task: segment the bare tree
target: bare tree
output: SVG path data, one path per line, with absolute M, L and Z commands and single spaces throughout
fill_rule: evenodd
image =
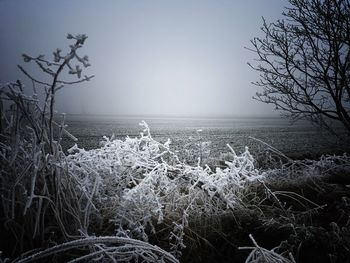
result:
M 22 54 L 24 61 L 33 64 L 39 68 L 39 72 L 44 73 L 35 75 L 22 66 L 18 66 L 22 73 L 26 75 L 33 84 L 33 95 L 27 90 L 20 80 L 0 85 L 0 229 L 1 234 L 6 243 L 2 242 L 13 255 L 35 248 L 47 246 L 54 238 L 56 242 L 66 242 L 78 234 L 78 229 L 88 230 L 91 199 L 92 195 L 89 190 L 79 191 L 80 187 L 79 179 L 75 175 L 68 171 L 66 157 L 60 144 L 64 134 L 74 140 L 78 140 L 66 130 L 64 114 L 62 117 L 54 116 L 55 97 L 57 92 L 65 85 L 80 83 L 90 80 L 93 76 L 83 76 L 83 68 L 90 66 L 88 57 L 79 54 L 87 38 L 85 34 L 72 35 L 68 33 L 67 37 L 71 42 L 66 52 L 56 49 L 53 53 L 53 59 L 45 55 L 34 56 Z M 37 95 L 39 89 L 43 89 L 44 99 Z M 49 230 L 52 234 L 47 235 Z
M 290 6 L 285 8 L 284 18 L 273 23 L 267 23 L 264 18 L 262 29 L 264 37 L 251 40 L 253 48 L 247 48 L 257 54 L 256 64 L 247 63 L 260 74 L 260 79 L 253 84 L 264 88 L 262 92 L 258 92 L 254 98 L 260 101 L 271 104 L 293 119 L 307 119 L 334 132 L 334 123 L 341 123 L 350 134 L 350 0 L 289 0 Z
M 51 153 L 53 145 L 54 135 L 53 129 L 54 125 L 54 113 L 55 93 L 66 85 L 75 84 L 90 80 L 94 75 L 81 77 L 82 71 L 81 65 L 86 68 L 86 67 L 90 66 L 88 56 L 81 57 L 77 54 L 77 50 L 81 48 L 88 37 L 84 34 L 79 34 L 75 36 L 71 34 L 67 34 L 67 39 L 72 39 L 76 42 L 69 46 L 70 50 L 67 54 L 62 54 L 62 50 L 58 48 L 53 53 L 54 61 L 47 60 L 43 54 L 36 57 L 31 56 L 26 54 L 22 54 L 24 62 L 35 62 L 38 67 L 46 74 L 49 76 L 49 81 L 41 80 L 36 78 L 25 70 L 22 66 L 18 65 L 18 67 L 32 82 L 35 95 L 36 93 L 36 84 L 45 87 L 46 97 L 43 109 L 41 109 L 42 115 L 42 125 L 46 124 L 48 128 L 48 140 Z M 60 79 L 61 74 L 66 67 L 68 69 L 68 73 L 77 76 L 78 80 L 71 81 Z M 42 141 L 45 134 L 41 133 L 41 137 L 38 138 L 38 142 Z M 18 80 L 17 85 L 22 90 L 22 84 Z M 75 65 L 72 65 L 74 59 L 76 60 Z M 41 131 L 45 131 L 45 129 L 40 129 Z M 19 104 L 20 107 L 23 104 Z

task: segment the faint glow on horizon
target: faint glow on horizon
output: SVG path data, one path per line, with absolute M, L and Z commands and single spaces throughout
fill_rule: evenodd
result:
M 259 77 L 245 64 L 254 57 L 243 47 L 249 45 L 250 39 L 259 34 L 262 15 L 271 20 L 278 18 L 286 2 L 273 0 L 263 2 L 258 0 L 244 1 L 211 1 L 181 0 L 174 2 L 156 0 L 148 1 L 105 1 L 97 3 L 91 0 L 61 1 L 40 1 L 2 0 L 0 4 L 0 32 L 4 37 L 0 44 L 0 54 L 2 58 L 0 62 L 0 81 L 10 81 L 17 78 L 19 74 L 15 66 L 20 60 L 20 54 L 25 51 L 34 55 L 41 53 L 51 55 L 53 50 L 58 47 L 63 48 L 70 43 L 64 38 L 67 32 L 76 33 L 86 33 L 89 37 L 81 53 L 89 55 L 92 65 L 88 72 L 96 75 L 95 79 L 81 86 L 67 87 L 58 94 L 57 107 L 59 111 L 78 113 L 83 110 L 90 113 L 133 114 L 234 115 L 274 114 L 273 107 L 251 100 L 257 89 L 250 83 Z

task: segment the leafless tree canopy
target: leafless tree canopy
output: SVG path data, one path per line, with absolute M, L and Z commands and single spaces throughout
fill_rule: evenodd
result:
M 263 102 L 275 104 L 276 108 L 294 119 L 305 118 L 332 130 L 334 121 L 342 123 L 350 134 L 350 0 L 289 0 L 290 5 L 283 14 L 285 18 L 269 24 L 263 19 L 262 31 L 264 32 L 264 38 L 254 38 L 251 42 L 254 47 L 250 49 L 258 55 L 255 65 L 248 64 L 254 69 L 260 73 L 260 79 L 255 84 L 263 88 L 262 92 L 256 94 L 256 99 Z

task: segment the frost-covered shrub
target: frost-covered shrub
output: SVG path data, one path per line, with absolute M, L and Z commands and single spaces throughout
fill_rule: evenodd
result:
M 183 160 L 171 148 L 171 140 L 161 143 L 153 139 L 148 126 L 144 121 L 139 124 L 144 128 L 138 137 L 119 140 L 105 137 L 100 148 L 87 151 L 74 145 L 65 156 L 60 144 L 63 134 L 74 140 L 78 140 L 65 129 L 64 117 L 54 119 L 53 109 L 55 93 L 63 85 L 89 80 L 91 76 L 72 82 L 61 80 L 59 76 L 64 67 L 69 73 L 81 78 L 82 70 L 78 65 L 71 65 L 74 58 L 85 67 L 89 66 L 87 56 L 81 57 L 75 52 L 85 43 L 86 35 L 73 36 L 69 34 L 66 38 L 75 40 L 68 54 L 63 56 L 60 50 L 54 51 L 54 61 L 46 60 L 44 56 L 33 57 L 23 54 L 25 62 L 34 62 L 47 74 L 54 78 L 51 84 L 34 78 L 21 67 L 21 71 L 32 80 L 34 92 L 32 96 L 24 95 L 22 82 L 10 83 L 0 88 L 0 162 L 1 166 L 0 187 L 1 231 L 10 237 L 9 245 L 16 244 L 14 254 L 37 248 L 43 249 L 17 259 L 26 262 L 59 254 L 71 249 L 84 248 L 72 261 L 93 260 L 127 262 L 176 262 L 186 245 L 190 224 L 201 219 L 223 218 L 227 216 L 235 217 L 239 212 L 252 210 L 261 216 L 260 220 L 265 227 L 274 225 L 294 227 L 297 216 L 304 212 L 294 211 L 279 200 L 279 196 L 286 197 L 315 212 L 322 207 L 293 192 L 271 190 L 269 186 L 286 185 L 324 176 L 331 172 L 350 172 L 350 157 L 346 155 L 340 156 L 324 156 L 318 161 L 305 160 L 292 161 L 277 150 L 270 147 L 276 157 L 261 162 L 273 167 L 256 168 L 257 162 L 247 148 L 239 155 L 227 144 L 229 152 L 222 154 L 222 163 L 217 166 L 207 164 L 210 153 L 210 143 L 202 141 L 198 130 L 198 140 L 187 146 L 187 154 L 193 159 Z M 273 251 L 259 247 L 253 239 L 254 246 L 246 262 L 255 262 L 266 258 L 283 262 L 291 261 Z M 166 236 L 167 244 L 161 249 L 151 244 L 153 237 Z M 40 103 L 35 90 L 40 83 L 47 93 L 44 103 Z M 11 101 L 9 107 L 4 104 L 4 99 Z M 95 237 L 96 233 L 111 235 Z M 270 214 L 278 216 L 270 218 L 263 213 Z
M 308 181 L 313 180 L 325 180 L 329 175 L 338 173 L 345 174 L 349 173 L 350 169 L 350 157 L 345 153 L 342 155 L 323 155 L 317 160 L 291 160 L 287 162 L 281 163 L 277 168 L 275 167 L 272 169 L 266 169 L 266 180 L 271 184 L 277 185 L 281 187 L 284 186 L 289 186 L 297 184 L 303 184 Z
M 94 202 L 103 207 L 114 208 L 114 220 L 117 230 L 117 234 L 147 241 L 150 234 L 156 234 L 156 225 L 168 221 L 173 222 L 169 234 L 169 239 L 175 254 L 180 255 L 178 250 L 184 247 L 182 242 L 184 228 L 188 227 L 188 220 L 201 215 L 220 216 L 231 210 L 242 206 L 246 186 L 252 182 L 264 178 L 264 174 L 254 168 L 254 159 L 246 147 L 245 152 L 237 156 L 230 146 L 233 158 L 231 162 L 226 162 L 227 167 L 223 169 L 218 168 L 213 172 L 208 166 L 203 167 L 198 164 L 193 166 L 181 161 L 175 153 L 171 151 L 170 140 L 163 144 L 156 141 L 152 138 L 148 125 L 144 122 L 139 123 L 144 129 L 139 137 L 122 140 L 111 140 L 105 138 L 104 146 L 98 149 L 86 151 L 75 146 L 69 149 L 70 154 L 67 158 L 69 171 L 78 177 L 88 192 L 94 192 L 98 179 L 99 194 Z
M 188 139 L 191 141 L 187 143 L 183 146 L 183 150 L 181 152 L 181 158 L 184 162 L 188 164 L 193 165 L 197 164 L 201 166 L 209 163 L 209 161 L 211 154 L 211 141 L 203 141 L 203 138 L 201 134 L 204 131 L 201 129 L 196 130 L 197 135 L 196 137 L 192 137 L 192 136 Z
M 144 129 L 140 136 L 123 140 L 111 140 L 105 137 L 102 148 L 86 151 L 76 145 L 69 150 L 70 155 L 66 156 L 70 173 L 77 175 L 84 187 L 83 191 L 94 192 L 98 184 L 98 191 L 93 200 L 98 211 L 109 211 L 106 216 L 114 222 L 117 236 L 133 238 L 149 241 L 150 236 L 157 234 L 158 226 L 167 227 L 169 248 L 178 258 L 181 254 L 181 250 L 185 247 L 184 242 L 185 234 L 191 220 L 195 220 L 199 218 L 219 217 L 247 207 L 250 201 L 254 210 L 264 199 L 271 199 L 288 216 L 292 214 L 277 197 L 283 194 L 306 204 L 305 207 L 319 207 L 298 194 L 277 192 L 270 190 L 267 185 L 275 182 L 276 178 L 286 177 L 282 181 L 300 180 L 304 176 L 318 176 L 320 169 L 325 171 L 339 162 L 346 164 L 347 156 L 334 158 L 324 157 L 317 161 L 294 161 L 282 163 L 280 168 L 260 170 L 255 167 L 255 160 L 247 148 L 239 156 L 228 144 L 229 154 L 224 167 L 218 167 L 214 170 L 207 166 L 193 165 L 181 160 L 171 149 L 171 141 L 160 143 L 153 139 L 147 124 L 143 120 L 140 124 Z M 256 200 L 249 200 L 257 195 L 252 193 L 250 187 L 258 184 L 266 193 Z
M 5 252 L 17 255 L 32 249 L 44 248 L 59 243 L 63 244 L 33 254 L 25 259 L 18 261 L 28 262 L 36 260 L 37 256 L 58 254 L 62 252 L 62 248 L 71 247 L 83 236 L 87 238 L 80 242 L 89 250 L 88 254 L 76 260 L 90 259 L 122 257 L 124 261 L 141 260 L 145 262 L 163 261 L 168 262 L 178 262 L 163 250 L 130 238 L 120 237 L 89 238 L 90 234 L 101 229 L 104 219 L 109 220 L 115 217 L 114 208 L 121 208 L 118 199 L 126 188 L 133 187 L 131 179 L 136 179 L 135 184 L 144 177 L 143 172 L 136 167 L 144 167 L 144 163 L 150 165 L 163 156 L 159 154 L 159 144 L 152 139 L 145 124 L 146 136 L 141 135 L 140 140 L 126 139 L 126 143 L 112 142 L 106 139 L 103 150 L 89 153 L 76 147 L 71 149 L 72 155 L 67 157 L 62 150 L 60 143 L 64 134 L 76 141 L 77 139 L 67 131 L 63 115 L 62 119 L 54 116 L 54 107 L 55 93 L 65 85 L 83 82 L 92 79 L 86 76 L 81 78 L 82 70 L 78 65 L 89 66 L 87 55 L 81 58 L 76 51 L 81 48 L 87 37 L 83 35 L 72 36 L 68 34 L 67 38 L 76 41 L 70 46 L 70 50 L 65 56 L 58 48 L 54 53 L 54 61 L 47 60 L 43 55 L 36 57 L 23 54 L 24 62 L 35 62 L 43 72 L 52 77 L 52 82 L 37 79 L 33 77 L 20 65 L 20 70 L 32 81 L 34 94 L 30 96 L 25 95 L 24 87 L 20 81 L 0 86 L 0 156 L 1 171 L 0 182 L 0 218 L 2 235 L 10 238 Z M 69 73 L 77 76 L 80 80 L 74 81 L 62 80 L 61 74 L 66 67 Z M 125 246 L 104 247 L 103 242 L 110 240 L 125 243 Z M 40 87 L 44 89 L 46 96 L 43 102 L 39 100 L 35 90 Z M 166 155 L 169 151 L 168 143 L 161 144 Z M 132 169 L 133 173 L 129 174 L 128 169 Z M 81 158 L 75 163 L 75 158 Z M 110 146 L 115 143 L 115 148 Z M 75 59 L 77 65 L 73 65 Z
M 288 258 L 276 252 L 275 249 L 269 250 L 259 246 L 251 234 L 249 236 L 254 245 L 253 247 L 241 247 L 238 249 L 242 249 L 251 250 L 251 252 L 248 256 L 245 262 L 248 263 L 264 262 L 279 263 L 295 263 L 295 259 L 291 253 L 288 254 Z
M 44 78 L 33 77 L 23 66 L 18 66 L 33 85 L 33 95 L 26 95 L 30 93 L 20 81 L 7 83 L 0 86 L 0 201 L 1 238 L 7 238 L 7 253 L 18 254 L 30 249 L 42 247 L 49 245 L 53 242 L 60 242 L 67 241 L 80 235 L 78 230 L 86 231 L 89 224 L 91 201 L 94 192 L 75 191 L 81 186 L 78 178 L 69 173 L 66 160 L 60 144 L 62 137 L 67 136 L 74 140 L 78 140 L 66 130 L 65 119 L 64 115 L 58 116 L 54 114 L 55 93 L 65 85 L 83 82 L 92 79 L 88 76 L 81 77 L 82 71 L 79 65 L 89 67 L 88 56 L 79 56 L 78 51 L 83 45 L 87 38 L 86 34 L 73 36 L 69 34 L 67 38 L 75 42 L 69 46 L 69 50 L 65 55 L 61 50 L 57 49 L 52 60 L 43 55 L 35 56 L 23 54 L 24 62 L 32 62 L 42 70 Z M 70 74 L 77 76 L 78 80 L 65 79 L 62 75 L 65 70 Z M 44 99 L 40 100 L 38 88 L 43 90 Z

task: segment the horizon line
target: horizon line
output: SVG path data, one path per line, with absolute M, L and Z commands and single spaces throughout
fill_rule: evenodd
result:
M 150 118 L 194 118 L 205 119 L 220 118 L 224 119 L 235 118 L 285 118 L 279 114 L 124 114 L 102 113 L 65 113 L 66 115 L 75 116 L 107 116 L 125 118 L 137 118 L 141 117 Z M 62 114 L 63 113 L 58 113 L 58 115 Z

